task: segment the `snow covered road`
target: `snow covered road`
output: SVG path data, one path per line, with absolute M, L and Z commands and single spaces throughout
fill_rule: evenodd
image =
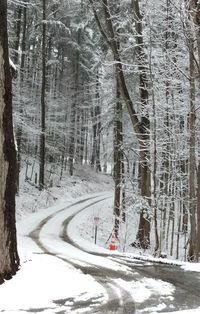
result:
M 20 232 L 19 237 L 20 254 L 24 259 L 21 269 L 13 279 L 0 287 L 0 312 L 8 314 L 12 313 L 35 313 L 39 312 L 51 314 L 56 313 L 125 313 L 142 314 L 171 312 L 176 310 L 193 309 L 200 306 L 199 296 L 200 292 L 200 280 L 199 273 L 184 271 L 179 267 L 166 265 L 161 265 L 146 261 L 140 261 L 119 253 L 111 253 L 107 250 L 82 240 L 76 232 L 75 226 L 83 219 L 83 213 L 92 210 L 98 203 L 105 207 L 111 200 L 112 193 L 95 193 L 78 199 L 72 203 L 49 208 L 38 213 L 32 214 L 21 222 L 18 227 Z M 200 308 L 191 312 L 182 313 L 200 313 Z
M 104 195 L 100 194 L 98 196 L 94 196 L 78 201 L 59 211 L 46 217 L 38 224 L 34 230 L 29 233 L 29 237 L 37 244 L 44 253 L 55 256 L 75 268 L 81 270 L 84 274 L 92 276 L 104 289 L 105 302 L 99 311 L 97 308 L 97 304 L 91 300 L 88 302 L 77 302 L 73 305 L 74 311 L 78 306 L 78 310 L 83 310 L 86 312 L 108 313 L 108 310 L 116 313 L 120 308 L 124 310 L 125 308 L 133 314 L 135 311 L 134 301 L 130 293 L 112 280 L 112 277 L 118 277 L 121 272 L 124 276 L 128 273 L 131 275 L 129 268 L 102 256 L 97 256 L 86 252 L 75 246 L 67 234 L 67 228 L 70 221 L 76 214 L 98 203 L 106 200 L 112 196 L 104 193 Z M 63 299 L 60 304 L 63 305 Z M 73 311 L 71 307 L 70 312 Z M 101 303 L 99 302 L 99 308 Z M 125 305 L 124 300 L 126 300 Z

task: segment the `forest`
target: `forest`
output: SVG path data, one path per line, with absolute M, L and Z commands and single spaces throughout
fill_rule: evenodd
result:
M 112 175 L 114 182 L 114 230 L 116 238 L 120 237 L 120 225 L 127 222 L 129 211 L 137 213 L 139 220 L 137 234 L 131 246 L 145 250 L 153 245 L 154 256 L 170 255 L 177 259 L 181 256 L 185 256 L 185 260 L 198 261 L 200 250 L 200 164 L 199 157 L 200 41 L 200 2 L 196 0 L 157 0 L 153 1 L 137 0 L 70 0 L 66 1 L 62 0 L 8 0 L 8 21 L 10 58 L 13 86 L 13 113 L 15 138 L 17 145 L 17 193 L 20 194 L 19 179 L 22 174 L 21 169 L 25 168 L 24 180 L 35 186 L 40 190 L 48 189 L 62 181 L 64 171 L 68 171 L 68 176 L 73 176 L 76 165 L 90 165 L 97 173 L 102 172 Z

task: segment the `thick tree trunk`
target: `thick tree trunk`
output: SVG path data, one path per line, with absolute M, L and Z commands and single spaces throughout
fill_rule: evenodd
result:
M 198 162 L 197 185 L 197 208 L 196 206 L 197 214 L 197 220 L 195 223 L 195 210 L 194 205 L 192 209 L 190 214 L 191 218 L 191 228 L 194 228 L 196 224 L 196 236 L 195 231 L 191 231 L 190 243 L 189 252 L 190 259 L 194 253 L 194 245 L 195 247 L 195 258 L 198 262 L 199 258 L 200 248 L 200 163 Z M 186 6 L 188 10 L 188 15 L 192 16 L 195 26 L 197 44 L 198 58 L 198 64 L 196 59 L 198 75 L 200 75 L 200 5 L 199 1 L 195 0 L 186 1 Z M 195 98 L 195 92 L 194 69 L 194 55 L 193 57 L 194 49 L 192 39 L 189 38 L 189 43 L 190 65 L 190 71 L 194 72 L 190 74 L 190 90 L 191 106 L 190 123 L 192 123 L 195 128 L 195 108 L 194 104 Z M 195 150 L 192 154 L 192 150 L 192 145 L 195 145 L 195 133 L 193 140 L 191 133 L 190 142 L 191 146 L 190 151 L 190 155 L 195 154 Z M 190 186 L 192 183 L 192 177 L 193 173 L 189 176 L 191 177 L 190 182 Z M 196 132 L 194 128 L 193 133 Z M 193 166 L 191 164 L 190 168 Z M 194 168 L 193 172 L 196 170 Z M 194 236 L 196 238 L 194 241 Z M 195 163 L 194 165 L 193 167 L 195 167 Z M 195 159 L 195 157 L 192 158 Z
M 142 18 L 141 14 L 138 0 L 132 0 L 132 3 L 134 18 L 136 34 L 136 40 L 137 44 L 136 49 L 136 55 L 138 64 L 139 80 L 140 101 L 141 105 L 141 109 L 145 109 L 148 104 L 148 83 L 145 64 L 145 58 L 143 36 Z M 149 148 L 150 137 L 149 139 L 150 124 L 149 117 L 143 116 L 141 118 L 141 126 L 142 140 L 143 141 L 139 140 L 140 148 L 140 161 L 141 175 L 140 182 L 141 194 L 148 203 L 149 205 L 151 202 L 151 181 L 150 177 Z M 144 248 L 148 248 L 150 241 L 150 219 L 147 210 L 142 209 L 140 215 L 140 219 L 138 232 L 136 241 L 140 247 Z
M 150 181 L 151 177 L 150 175 L 150 171 L 147 158 L 146 159 L 147 153 L 146 149 L 143 144 L 140 147 L 140 180 L 139 182 L 141 194 L 146 200 L 149 205 L 150 203 L 151 194 L 150 185 L 151 187 Z M 140 217 L 138 230 L 136 238 L 136 240 L 133 244 L 133 246 L 140 247 L 144 249 L 148 249 L 150 242 L 150 223 L 148 211 L 147 209 L 142 209 L 140 213 Z
M 197 257 L 197 261 L 199 260 L 200 248 L 200 162 L 199 162 L 198 166 L 197 181 L 197 187 L 198 185 L 197 193 L 197 232 L 196 247 Z
M 7 27 L 7 0 L 1 0 L 0 9 L 0 283 L 5 279 L 11 278 L 16 272 L 19 266 L 19 259 L 17 251 L 16 229 L 15 222 L 15 196 L 16 188 L 15 184 L 16 172 L 16 155 L 13 132 L 12 119 L 12 89 L 9 65 L 8 50 Z

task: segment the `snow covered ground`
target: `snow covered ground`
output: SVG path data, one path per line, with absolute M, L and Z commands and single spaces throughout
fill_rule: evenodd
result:
M 0 286 L 0 312 L 8 314 L 38 312 L 53 314 L 58 313 L 91 313 L 91 304 L 96 305 L 106 303 L 108 296 L 103 286 L 98 283 L 93 277 L 85 274 L 73 266 L 73 262 L 83 265 L 91 264 L 100 265 L 112 269 L 118 269 L 125 273 L 129 271 L 127 267 L 116 263 L 110 259 L 94 256 L 91 260 L 91 255 L 81 253 L 59 239 L 63 220 L 84 207 L 82 201 L 86 199 L 84 206 L 91 205 L 74 217 L 68 228 L 69 237 L 85 250 L 113 254 L 108 251 L 109 236 L 112 230 L 112 199 L 109 192 L 112 188 L 112 179 L 108 176 L 97 176 L 87 171 L 71 179 L 65 179 L 61 187 L 54 187 L 48 192 L 39 192 L 27 183 L 21 195 L 17 200 L 18 210 L 18 234 L 19 252 L 21 260 L 21 269 L 13 279 Z M 162 300 L 173 298 L 174 286 L 161 280 L 148 278 L 138 281 L 127 282 L 119 278 L 112 282 L 128 291 L 136 303 L 141 303 L 148 300 L 152 294 L 159 294 Z M 43 249 L 37 245 L 36 241 L 30 238 L 30 232 L 37 229 L 39 223 L 50 216 L 49 221 L 41 231 L 38 239 L 47 251 L 45 255 Z M 200 271 L 199 264 L 180 263 L 186 270 Z M 154 314 L 158 313 L 166 307 L 163 302 L 156 307 L 149 307 L 149 313 Z M 94 217 L 100 217 L 97 232 L 97 245 L 94 244 L 94 236 L 95 228 Z M 84 310 L 73 309 L 74 302 L 79 302 L 85 304 Z M 185 314 L 200 313 L 200 308 L 196 310 L 179 311 L 174 313 Z M 107 199 L 95 204 L 90 197 L 102 199 L 103 194 Z M 122 252 L 129 240 L 124 237 L 124 242 L 119 244 Z M 139 259 L 142 255 L 133 255 L 133 253 L 127 253 L 129 257 Z M 147 261 L 153 262 L 155 260 L 146 256 Z M 48 255 L 48 250 L 54 253 Z M 77 202 L 73 207 L 68 206 Z M 106 191 L 106 193 L 99 193 L 99 191 Z M 47 207 L 42 209 L 39 207 Z

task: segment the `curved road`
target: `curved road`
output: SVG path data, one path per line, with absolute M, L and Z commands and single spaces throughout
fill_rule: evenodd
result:
M 200 307 L 200 277 L 199 273 L 184 271 L 178 266 L 171 266 L 153 263 L 150 264 L 142 261 L 138 261 L 118 255 L 100 254 L 88 252 L 80 247 L 71 239 L 67 233 L 67 229 L 71 221 L 77 213 L 106 200 L 111 195 L 100 193 L 98 195 L 85 198 L 75 202 L 43 219 L 29 235 L 45 254 L 53 255 L 80 270 L 85 274 L 90 275 L 105 289 L 107 296 L 107 302 L 102 303 L 99 299 L 82 302 L 74 302 L 70 309 L 66 306 L 66 311 L 59 313 L 75 313 L 82 309 L 81 313 L 122 313 L 126 314 L 143 313 L 143 314 L 169 312 L 176 310 L 189 309 Z M 120 280 L 130 286 L 136 281 L 141 282 L 145 280 L 151 282 L 151 279 L 155 280 L 160 280 L 172 284 L 174 288 L 173 296 L 160 294 L 151 287 L 149 287 L 149 296 L 146 301 L 140 302 L 134 297 L 134 293 L 130 293 L 130 290 L 120 284 Z M 45 234 L 56 221 L 57 227 L 57 241 L 61 241 L 68 246 L 65 256 L 61 255 L 59 251 L 55 251 L 54 244 L 45 243 Z M 115 269 L 109 270 L 104 264 L 104 259 L 109 259 L 113 263 Z M 68 300 L 54 300 L 55 303 L 63 307 Z M 82 256 L 81 261 L 76 258 L 76 251 L 78 256 Z M 75 252 L 70 256 L 70 251 Z M 32 308 L 31 312 L 34 312 Z

